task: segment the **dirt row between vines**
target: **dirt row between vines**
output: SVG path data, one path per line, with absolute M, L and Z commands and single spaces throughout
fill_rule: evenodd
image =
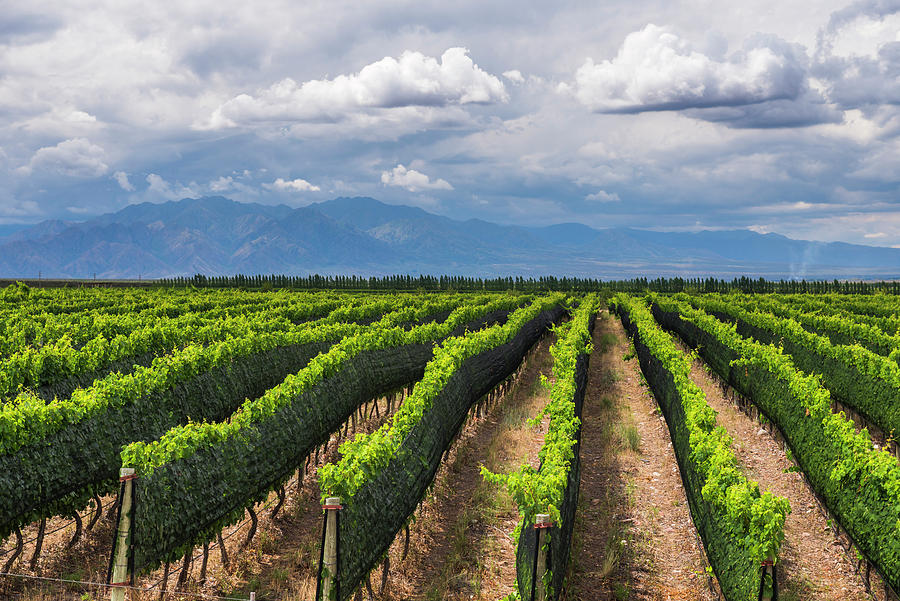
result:
M 515 585 L 515 547 L 510 535 L 518 523 L 519 515 L 515 502 L 501 487 L 485 481 L 481 474 L 482 464 L 494 473 L 510 472 L 526 462 L 537 469 L 537 458 L 548 424 L 547 419 L 533 429 L 525 423 L 540 413 L 549 399 L 548 389 L 541 385 L 541 375 L 551 376 L 553 359 L 548 350 L 556 337 L 550 333 L 535 345 L 515 385 L 483 418 L 466 428 L 435 480 L 435 486 L 412 530 L 409 557 L 400 563 L 401 545 L 395 544 L 391 551 L 392 572 L 383 599 L 394 601 L 410 599 L 482 600 L 493 601 L 512 592 Z M 373 583 L 381 572 L 376 570 Z
M 568 599 L 589 600 L 657 600 L 710 601 L 716 598 L 706 573 L 706 561 L 692 521 L 666 424 L 650 392 L 642 383 L 642 375 L 636 358 L 625 359 L 631 351 L 629 341 L 619 320 L 605 312 L 598 319 L 593 338 L 595 352 L 591 359 L 584 407 L 582 441 L 582 478 Z
M 666 424 L 645 384 L 620 321 L 604 312 L 596 323 L 583 416 L 581 488 L 566 600 L 712 601 L 719 596 L 690 514 Z M 535 467 L 548 423 L 530 429 L 524 422 L 539 413 L 548 400 L 548 390 L 540 384 L 540 374 L 551 375 L 550 335 L 537 344 L 513 388 L 483 417 L 468 424 L 440 470 L 433 489 L 412 524 L 408 556 L 402 561 L 403 535 L 389 550 L 390 570 L 381 593 L 381 567 L 372 572 L 371 585 L 376 598 L 393 601 L 410 599 L 495 600 L 513 591 L 515 580 L 515 547 L 510 535 L 520 518 L 515 504 L 505 491 L 484 481 L 480 473 L 481 464 L 496 472 L 509 472 L 525 462 Z M 691 373 L 733 438 L 735 452 L 751 479 L 759 480 L 761 488 L 789 498 L 793 511 L 786 525 L 786 540 L 781 556 L 781 601 L 800 599 L 861 601 L 868 598 L 853 566 L 836 543 L 801 476 L 786 470 L 792 466 L 777 441 L 727 400 L 699 361 Z M 198 584 L 199 561 L 194 562 L 184 592 L 244 596 L 255 590 L 258 600 L 307 601 L 313 599 L 322 522 L 315 471 L 310 468 L 298 492 L 296 479 L 289 482 L 287 501 L 275 519 L 269 515 L 277 495 L 258 507 L 259 529 L 249 546 L 239 550 L 249 525 L 226 529 L 229 567 L 223 566 L 218 549 L 210 549 L 207 583 Z M 104 579 L 112 532 L 111 521 L 105 519 L 71 551 L 62 550 L 74 527 L 64 528 L 47 539 L 36 574 L 96 581 Z M 86 591 L 101 599 L 109 592 L 72 585 L 15 585 L 0 596 L 31 601 L 50 599 L 81 599 Z M 387 420 L 387 400 L 378 401 L 379 414 L 359 425 L 358 431 L 372 431 Z M 336 460 L 341 437 L 335 434 L 317 463 Z M 173 590 L 180 564 L 173 564 L 166 599 L 180 598 Z M 140 580 L 144 587 L 161 579 L 161 570 Z M 28 546 L 15 571 L 27 573 Z M 134 599 L 157 600 L 159 587 Z

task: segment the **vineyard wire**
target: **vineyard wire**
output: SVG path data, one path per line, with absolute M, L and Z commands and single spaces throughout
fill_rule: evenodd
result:
M 247 518 L 241 522 L 228 534 L 222 537 L 223 543 L 239 532 L 245 525 L 251 521 L 251 518 Z M 169 572 L 168 579 L 178 574 L 183 570 L 183 565 Z M 149 591 L 161 584 L 164 579 L 161 578 L 152 585 L 143 590 Z M 262 508 L 262 510 L 268 509 L 277 499 L 270 499 Z M 285 482 L 284 487 L 287 488 L 295 482 L 296 478 L 292 476 L 291 479 Z M 201 551 L 195 555 L 192 555 L 191 563 L 202 556 L 203 552 Z M 217 540 L 209 545 L 210 550 L 217 548 L 219 547 Z M 343 427 L 339 427 L 335 432 L 338 433 L 338 443 L 343 437 L 340 433 Z M 375 401 L 380 400 L 386 397 L 378 397 Z M 324 454 L 322 459 L 324 462 Z
M 14 573 L 8 573 L 0 572 L 0 576 L 21 578 L 41 581 L 63 583 L 87 585 L 104 588 L 121 588 L 145 592 L 151 591 L 153 587 L 147 588 L 125 585 L 116 585 L 99 582 L 95 582 L 45 577 Z M 176 594 L 186 596 L 191 596 L 209 599 L 232 601 L 248 601 L 244 598 L 238 597 L 226 597 L 211 595 L 203 593 L 197 593 L 178 591 L 170 591 L 170 594 Z
M 34 576 L 22 574 L 0 572 L 0 576 L 10 576 L 36 580 L 75 583 L 106 587 L 112 586 L 106 584 L 93 582 L 69 580 Z M 251 521 L 251 518 L 247 518 L 241 522 L 229 533 L 221 538 L 223 543 L 232 537 Z M 152 590 L 161 584 L 165 578 L 161 578 L 153 584 L 147 587 L 122 586 L 125 588 L 147 592 Z M 239 598 L 219 597 L 194 593 L 184 593 L 178 592 L 178 594 L 200 596 L 215 599 L 238 599 L 238 601 L 247 601 Z M 45 536 L 59 531 L 73 524 L 76 520 L 70 520 L 44 535 Z M 183 569 L 183 565 L 170 572 L 167 580 L 180 573 Z M 263 506 L 262 510 L 268 509 L 277 499 L 271 499 Z M 115 499 L 101 507 L 104 511 L 117 502 Z M 12 548 L 0 553 L 0 559 L 16 549 Z M 285 488 L 296 481 L 296 477 L 293 477 L 284 484 Z M 202 556 L 203 552 L 201 551 L 192 556 L 192 562 Z M 80 515 L 83 519 L 97 510 L 90 510 Z M 344 437 L 340 433 L 343 428 L 339 428 L 334 432 L 338 433 L 338 442 Z M 208 546 L 210 550 L 218 548 L 218 542 L 214 542 Z M 35 541 L 37 536 L 23 542 L 23 546 Z M 378 397 L 376 401 L 386 397 Z
M 183 566 L 182 566 L 170 571 L 167 578 L 161 578 L 152 585 L 142 590 L 148 591 L 153 589 L 163 582 L 164 579 L 167 580 L 178 574 L 183 570 Z M 247 523 L 251 521 L 251 518 L 247 518 L 241 522 L 227 535 L 222 538 L 223 543 L 239 532 Z M 202 556 L 202 550 L 197 554 L 192 556 L 191 562 Z M 275 501 L 272 499 L 263 506 L 262 510 L 266 509 Z M 209 545 L 210 550 L 214 549 L 218 547 L 218 542 L 214 542 Z M 293 482 L 292 478 L 289 482 Z
M 47 536 L 63 529 L 76 522 L 74 519 L 66 522 L 54 529 L 48 532 L 43 536 Z M 79 515 L 83 520 L 92 513 L 96 511 L 96 509 L 87 511 L 83 514 L 79 513 Z M 14 548 L 8 549 L 0 553 L 0 559 L 15 550 L 15 546 Z M 114 500 L 101 507 L 101 511 L 105 511 L 117 501 Z M 38 536 L 36 536 L 22 543 L 23 548 L 26 545 L 37 540 Z

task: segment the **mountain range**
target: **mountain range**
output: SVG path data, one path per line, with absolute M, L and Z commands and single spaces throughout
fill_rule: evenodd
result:
M 538 276 L 551 274 L 611 278 L 671 276 L 706 276 L 729 277 L 892 279 L 900 278 L 900 249 L 795 240 L 776 234 L 761 234 L 746 230 L 675 233 L 623 228 L 596 229 L 575 223 L 535 227 L 500 225 L 476 219 L 461 221 L 429 213 L 419 208 L 385 204 L 371 198 L 340 198 L 299 208 L 236 202 L 220 196 L 158 203 L 143 203 L 82 222 L 48 221 L 11 233 L 0 229 L 0 278 L 149 278 L 196 274 L 217 275 L 241 273 L 386 275 L 392 273 Z

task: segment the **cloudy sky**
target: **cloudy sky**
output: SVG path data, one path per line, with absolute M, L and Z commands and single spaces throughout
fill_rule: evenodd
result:
M 366 195 L 451 216 L 532 225 L 576 220 L 597 227 L 622 225 L 671 230 L 746 228 L 804 238 L 900 247 L 900 0 L 749 0 L 739 3 L 708 0 L 578 1 L 559 3 L 512 1 L 400 2 L 182 0 L 138 3 L 116 0 L 59 2 L 0 0 L 0 225 L 55 218 L 77 220 L 139 202 L 218 194 L 245 201 L 299 206 L 340 196 Z

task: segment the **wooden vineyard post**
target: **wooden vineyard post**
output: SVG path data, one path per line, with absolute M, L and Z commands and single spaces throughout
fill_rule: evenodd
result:
M 534 528 L 536 529 L 535 544 L 535 551 L 532 578 L 531 600 L 536 601 L 546 601 L 546 590 L 542 579 L 548 568 L 548 551 L 545 547 L 548 539 L 549 531 L 552 525 L 549 514 L 538 514 L 535 518 L 535 523 Z
M 111 593 L 111 601 L 124 601 L 126 591 L 125 587 L 130 585 L 129 560 L 130 555 L 129 548 L 129 537 L 131 525 L 131 512 L 133 497 L 133 488 L 135 476 L 133 468 L 120 468 L 120 493 L 119 516 L 112 554 L 112 566 L 110 582 L 112 586 Z
M 776 573 L 775 558 L 771 551 L 768 558 L 764 560 L 761 565 L 761 577 L 758 601 L 777 601 L 778 597 L 778 590 Z M 770 578 L 771 588 L 767 585 L 767 576 Z
M 328 497 L 323 505 L 324 519 L 319 568 L 317 578 L 317 585 L 315 601 L 328 601 L 334 599 L 340 599 L 340 581 L 339 577 L 340 563 L 339 526 L 339 512 L 342 508 L 340 497 Z

